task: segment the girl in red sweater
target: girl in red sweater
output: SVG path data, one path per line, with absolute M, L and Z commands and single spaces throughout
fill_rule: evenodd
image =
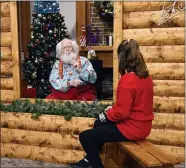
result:
M 104 143 L 108 142 L 127 141 L 131 141 L 142 140 L 146 138 L 150 133 L 152 126 L 152 120 L 154 119 L 153 110 L 153 82 L 150 76 L 142 55 L 139 49 L 138 43 L 132 39 L 122 41 L 118 48 L 119 66 L 119 72 L 121 76 L 118 84 L 117 91 L 116 102 L 113 106 L 106 109 L 105 112 L 99 115 L 99 119 L 95 121 L 93 129 L 87 130 L 80 133 L 79 138 L 82 146 L 87 154 L 85 158 L 76 163 L 70 164 L 71 168 L 102 168 L 104 167 L 99 156 L 99 152 Z

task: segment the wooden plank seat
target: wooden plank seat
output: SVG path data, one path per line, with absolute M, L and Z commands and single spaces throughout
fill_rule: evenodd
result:
M 104 163 L 105 168 L 174 168 L 174 165 L 176 165 L 180 163 L 177 159 L 164 153 L 147 140 L 142 140 L 144 141 L 128 142 L 108 143 L 105 146 L 104 150 L 105 154 L 105 158 Z

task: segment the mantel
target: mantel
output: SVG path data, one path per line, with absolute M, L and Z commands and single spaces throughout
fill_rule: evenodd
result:
M 91 47 L 93 50 L 98 51 L 113 51 L 113 46 L 80 46 L 80 51 L 87 51 L 87 47 Z

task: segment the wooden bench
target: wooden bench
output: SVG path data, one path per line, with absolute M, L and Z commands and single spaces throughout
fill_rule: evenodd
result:
M 171 156 L 166 155 L 166 154 L 161 151 L 151 143 L 149 141 L 145 140 L 144 141 L 128 142 L 107 143 L 105 144 L 104 151 L 104 164 L 105 168 L 174 168 L 174 165 L 176 165 L 180 163 L 178 160 Z

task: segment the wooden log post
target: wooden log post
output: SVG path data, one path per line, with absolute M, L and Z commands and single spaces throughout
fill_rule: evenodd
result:
M 20 90 L 20 64 L 19 53 L 18 36 L 18 26 L 17 7 L 17 3 L 15 0 L 14 2 L 10 2 L 10 9 L 11 25 L 11 35 L 12 39 L 11 43 L 12 51 L 12 60 L 14 64 L 13 69 L 13 85 L 14 95 L 14 99 L 16 99 L 20 98 L 21 91 Z
M 77 19 L 76 26 L 76 40 L 78 45 L 80 45 L 80 38 L 82 31 L 82 26 L 84 25 L 85 27 L 86 23 L 86 17 L 82 17 L 82 16 L 86 16 L 86 1 L 77 1 L 76 4 L 76 21 Z M 80 18 L 82 19 L 79 19 Z
M 119 77 L 118 68 L 118 59 L 117 50 L 120 43 L 122 42 L 123 33 L 122 29 L 123 31 L 122 20 L 123 16 L 122 12 L 123 14 L 123 9 L 122 2 L 115 2 L 114 7 L 114 38 L 113 55 L 113 82 L 114 80 L 113 87 L 113 99 L 115 103 L 116 99 L 116 95 L 115 91 L 117 87 Z

